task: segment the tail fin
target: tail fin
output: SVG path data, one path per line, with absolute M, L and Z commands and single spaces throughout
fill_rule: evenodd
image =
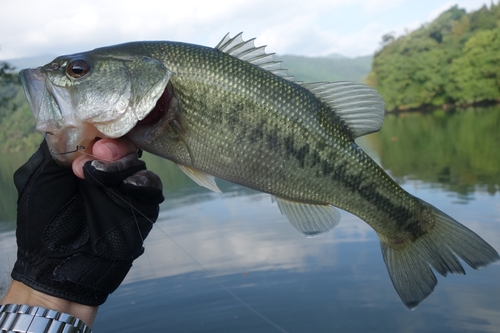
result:
M 465 275 L 465 271 L 457 257 L 461 258 L 474 269 L 484 267 L 500 259 L 499 255 L 492 247 L 476 234 L 436 208 L 422 201 L 422 204 L 433 212 L 435 220 L 435 226 L 426 234 L 402 248 L 392 248 L 389 243 L 381 241 L 381 247 L 385 263 L 394 286 L 402 301 L 408 308 L 413 309 L 432 292 L 437 282 L 431 267 L 445 277 L 449 273 L 456 273 Z

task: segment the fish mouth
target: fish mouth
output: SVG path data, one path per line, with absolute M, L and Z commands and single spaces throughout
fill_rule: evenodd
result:
M 100 113 L 89 116 L 85 113 L 86 109 L 81 107 L 78 101 L 78 91 L 70 86 L 54 84 L 43 66 L 35 69 L 23 69 L 20 73 L 21 82 L 36 122 L 36 129 L 44 133 L 53 158 L 61 165 L 70 166 L 73 161 L 80 154 L 74 154 L 79 151 L 84 151 L 91 146 L 92 141 L 99 138 L 117 138 L 125 135 L 136 127 L 141 128 L 140 133 L 146 133 L 141 137 L 146 138 L 168 117 L 172 102 L 174 98 L 171 84 L 167 80 L 163 90 L 157 89 L 157 99 L 149 105 L 149 110 L 145 107 L 139 112 L 146 116 L 141 118 L 133 109 L 129 109 L 120 116 L 113 119 L 100 119 L 101 115 L 109 111 L 110 105 L 104 104 Z
M 39 120 L 38 119 L 38 114 L 42 104 L 43 97 L 46 93 L 46 86 L 45 79 L 41 72 L 41 68 L 40 67 L 36 69 L 25 69 L 21 70 L 19 74 L 22 85 L 26 96 L 35 119 Z M 38 121 L 37 122 L 37 130 L 38 128 Z
M 53 158 L 61 165 L 69 167 L 77 155 L 72 153 L 80 150 L 84 150 L 86 145 L 92 140 L 96 138 L 99 134 L 98 130 L 92 126 L 79 126 L 72 111 L 71 99 L 67 90 L 61 87 L 57 87 L 51 83 L 43 72 L 41 67 L 34 69 L 22 69 L 19 74 L 24 91 L 36 122 L 36 129 L 44 133 L 47 142 Z

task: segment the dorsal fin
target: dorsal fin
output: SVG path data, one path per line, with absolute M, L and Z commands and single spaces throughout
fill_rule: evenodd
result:
M 376 90 L 366 85 L 353 82 L 341 81 L 337 82 L 306 83 L 301 85 L 309 90 L 324 102 L 328 104 L 339 117 L 345 122 L 354 138 L 356 138 L 379 130 L 384 120 L 384 103 L 382 98 Z
M 293 77 L 288 75 L 288 70 L 281 68 L 281 61 L 274 61 L 274 53 L 268 54 L 265 51 L 265 46 L 255 47 L 254 42 L 255 38 L 245 41 L 242 39 L 242 33 L 237 34 L 235 37 L 231 38 L 228 33 L 218 44 L 215 48 L 234 57 L 247 62 L 264 69 L 276 75 L 291 81 Z

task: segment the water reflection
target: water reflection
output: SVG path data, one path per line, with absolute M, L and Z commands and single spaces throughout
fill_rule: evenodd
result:
M 148 239 L 147 258 L 142 263 L 149 266 L 149 261 L 155 262 L 154 267 L 145 267 L 130 275 L 130 280 L 143 279 L 144 275 L 169 276 L 202 270 L 213 275 L 222 275 L 235 272 L 277 270 L 312 271 L 319 267 L 336 266 L 338 253 L 335 249 L 335 245 L 344 242 L 376 241 L 376 236 L 369 226 L 346 212 L 343 222 L 344 226 L 328 237 L 306 238 L 295 230 L 280 213 L 278 207 L 272 203 L 269 195 L 259 194 L 245 196 L 223 195 L 214 194 L 213 200 L 207 200 L 197 203 L 185 204 L 181 207 L 173 209 L 162 209 L 162 213 L 156 225 L 157 232 Z M 177 206 L 177 200 L 170 199 L 163 206 Z M 171 255 L 165 256 L 165 251 Z M 186 265 L 178 264 L 183 261 Z M 164 263 L 157 266 L 157 262 Z
M 500 174 L 499 170 L 500 160 L 500 107 L 495 107 L 462 109 L 447 112 L 440 110 L 430 113 L 411 113 L 386 116 L 382 129 L 379 133 L 370 136 L 370 143 L 379 157 L 384 168 L 390 170 L 391 174 L 401 182 L 407 179 L 418 179 L 452 192 L 458 193 L 463 200 L 470 200 L 474 191 L 485 191 L 491 194 L 497 193 L 500 189 Z

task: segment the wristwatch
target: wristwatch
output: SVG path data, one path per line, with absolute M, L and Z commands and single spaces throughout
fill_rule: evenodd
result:
M 79 319 L 68 314 L 55 311 L 36 306 L 21 305 L 15 304 L 0 305 L 0 333 L 20 333 L 24 332 L 29 333 L 92 333 L 92 330 Z

